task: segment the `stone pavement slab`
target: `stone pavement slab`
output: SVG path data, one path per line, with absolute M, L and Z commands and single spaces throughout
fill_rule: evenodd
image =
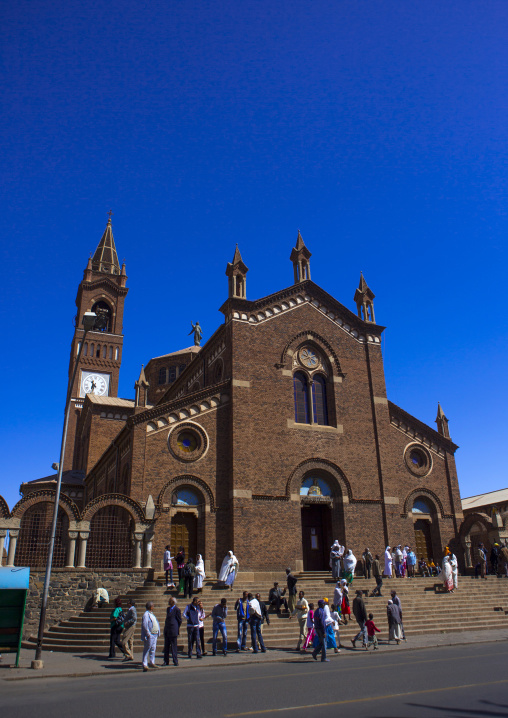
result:
M 15 659 L 13 655 L 4 655 L 0 665 L 0 681 L 16 681 L 101 675 L 108 676 L 138 672 L 142 669 L 140 659 L 124 663 L 122 657 L 110 660 L 105 655 L 93 654 L 72 654 L 60 652 L 43 651 L 44 668 L 40 670 L 30 669 L 35 651 L 31 649 L 22 649 L 19 669 L 14 667 Z M 178 669 L 170 665 L 169 669 L 162 666 L 162 654 L 163 640 L 159 640 L 156 656 L 156 663 L 161 671 L 170 671 L 200 667 L 220 667 L 272 662 L 305 662 L 312 661 L 310 653 L 304 654 L 289 650 L 268 649 L 267 653 L 259 653 L 255 655 L 250 651 L 238 653 L 234 651 L 225 656 L 220 653 L 215 657 L 210 654 L 199 660 L 180 655 Z M 387 643 L 386 639 L 380 638 L 379 651 L 390 653 L 431 647 L 481 644 L 508 640 L 508 629 L 446 633 L 442 631 L 435 633 L 410 637 L 399 645 Z M 353 659 L 355 655 L 365 655 L 366 651 L 360 647 L 359 641 L 355 650 L 349 642 L 338 655 L 331 651 L 326 652 L 329 658 L 338 661 Z

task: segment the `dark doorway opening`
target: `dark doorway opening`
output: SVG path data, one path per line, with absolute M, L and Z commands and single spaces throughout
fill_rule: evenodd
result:
M 331 508 L 327 505 L 309 505 L 301 507 L 302 535 L 303 563 L 305 571 L 325 571 L 329 569 L 329 553 L 331 542 Z

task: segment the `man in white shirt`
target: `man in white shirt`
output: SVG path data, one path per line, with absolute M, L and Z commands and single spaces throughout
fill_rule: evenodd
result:
M 147 671 L 149 666 L 156 669 L 155 662 L 155 654 L 158 637 L 160 633 L 159 623 L 153 613 L 153 602 L 150 601 L 146 603 L 146 610 L 142 619 L 141 634 L 141 638 L 143 642 L 143 654 L 142 659 L 143 671 Z
M 248 598 L 250 609 L 250 617 L 251 633 L 252 649 L 254 653 L 258 653 L 258 641 L 262 652 L 266 652 L 261 630 L 262 614 L 260 603 L 250 592 L 247 598 Z

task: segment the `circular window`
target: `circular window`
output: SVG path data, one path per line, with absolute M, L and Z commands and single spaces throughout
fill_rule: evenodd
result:
M 201 458 L 206 452 L 208 448 L 208 438 L 206 433 L 202 427 L 197 424 L 189 422 L 185 422 L 173 428 L 170 433 L 168 439 L 168 447 L 173 456 L 178 459 L 187 462 L 195 461 Z
M 306 367 L 311 370 L 317 368 L 320 362 L 319 357 L 313 349 L 309 347 L 303 347 L 299 353 L 300 362 Z
M 191 453 L 198 449 L 199 445 L 199 437 L 193 432 L 186 430 L 179 432 L 177 439 L 177 445 L 180 450 L 185 453 Z
M 432 466 L 432 461 L 431 456 L 427 449 L 421 445 L 414 444 L 407 447 L 405 451 L 404 457 L 406 465 L 410 472 L 417 476 L 424 476 L 431 472 Z

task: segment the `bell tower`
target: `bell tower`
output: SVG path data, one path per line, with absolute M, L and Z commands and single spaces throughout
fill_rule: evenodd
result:
M 296 245 L 292 250 L 290 258 L 293 264 L 294 272 L 294 284 L 311 279 L 310 268 L 310 261 L 311 253 L 306 246 L 299 230 L 298 231 Z
M 358 316 L 366 322 L 375 323 L 374 306 L 373 301 L 375 296 L 371 289 L 368 286 L 362 272 L 361 275 L 358 289 L 355 291 L 354 300 L 357 306 L 357 310 Z
M 248 269 L 242 259 L 238 246 L 237 244 L 232 263 L 227 264 L 226 272 L 229 282 L 229 290 L 228 294 L 229 298 L 237 298 L 246 299 L 246 276 Z
M 84 312 L 93 312 L 103 317 L 103 329 L 87 332 L 71 394 L 72 406 L 65 457 L 64 469 L 73 468 L 76 425 L 82 409 L 84 397 L 88 394 L 114 397 L 118 396 L 118 385 L 123 345 L 123 321 L 124 301 L 127 294 L 125 263 L 120 266 L 113 236 L 111 218 L 110 214 L 106 228 L 92 257 L 89 258 L 82 281 L 79 285 L 76 300 L 77 310 L 74 335 L 72 340 L 69 367 L 69 380 L 72 375 L 84 334 L 82 323 Z

